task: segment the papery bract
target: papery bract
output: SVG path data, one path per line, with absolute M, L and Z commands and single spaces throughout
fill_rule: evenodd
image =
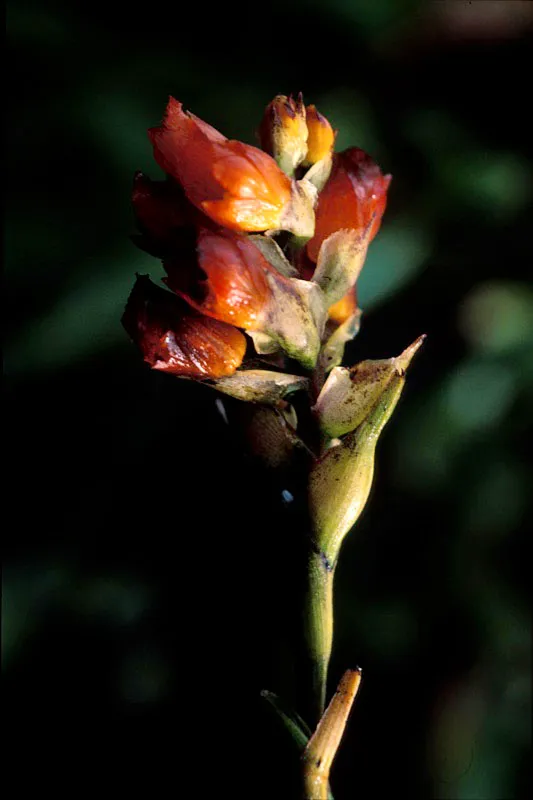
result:
M 342 324 L 358 310 L 356 288 L 354 284 L 346 293 L 342 298 L 329 307 L 328 312 L 329 318 L 338 324 Z M 301 278 L 308 281 L 312 280 L 315 272 L 316 266 L 307 255 L 305 247 L 296 253 L 295 262 Z
M 358 519 L 366 504 L 373 480 L 376 444 L 383 429 L 395 409 L 405 384 L 405 371 L 412 357 L 422 343 L 424 337 L 420 337 L 397 359 L 390 373 L 384 372 L 378 364 L 377 380 L 373 382 L 371 362 L 367 362 L 363 370 L 367 391 L 353 390 L 349 378 L 336 387 L 337 377 L 334 369 L 319 397 L 320 408 L 318 412 L 325 430 L 332 432 L 339 426 L 339 433 L 354 424 L 354 428 L 336 444 L 328 449 L 314 464 L 309 481 L 309 506 L 316 544 L 332 566 L 336 563 L 343 538 Z M 343 409 L 343 395 L 347 392 L 348 407 Z M 347 410 L 351 420 L 341 419 Z
M 332 370 L 320 393 L 315 406 L 315 410 L 323 432 L 332 438 L 343 436 L 358 427 L 371 412 L 374 406 L 378 405 L 390 383 L 403 378 L 413 357 L 420 348 L 425 338 L 424 334 L 403 351 L 399 356 L 387 359 L 362 361 L 350 369 L 338 366 Z

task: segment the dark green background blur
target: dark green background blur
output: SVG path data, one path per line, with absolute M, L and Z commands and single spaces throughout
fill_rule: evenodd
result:
M 8 442 L 3 607 L 4 698 L 11 712 L 6 730 L 20 792 L 31 779 L 60 795 L 79 796 L 93 780 L 104 790 L 174 796 L 286 797 L 292 753 L 259 693 L 264 687 L 285 695 L 294 688 L 290 531 L 277 493 L 265 493 L 216 409 L 212 391 L 145 370 L 119 323 L 135 271 L 162 275 L 158 263 L 131 245 L 130 181 L 136 168 L 158 177 L 145 129 L 159 122 L 169 93 L 231 137 L 251 142 L 263 108 L 275 94 L 302 91 L 339 128 L 338 146 L 360 145 L 394 176 L 387 213 L 359 282 L 364 327 L 348 353 L 351 360 L 395 355 L 423 331 L 429 339 L 412 367 L 407 391 L 381 442 L 374 492 L 363 518 L 344 545 L 336 580 L 336 630 L 331 689 L 347 666 L 361 665 L 365 676 L 332 777 L 336 799 L 378 796 L 494 800 L 524 797 L 529 786 L 531 637 L 528 603 L 532 473 L 526 438 L 533 396 L 533 289 L 531 279 L 532 142 L 525 115 L 533 3 L 508 0 L 274 2 L 258 5 L 72 3 L 8 2 L 8 118 L 5 359 Z

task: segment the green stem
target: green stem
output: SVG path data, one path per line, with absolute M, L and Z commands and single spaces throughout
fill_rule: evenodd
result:
M 309 550 L 307 566 L 307 582 L 304 611 L 304 631 L 310 674 L 309 724 L 314 728 L 322 716 L 325 706 L 328 667 L 332 648 L 333 628 L 333 589 L 334 567 L 328 561 L 324 554 L 314 549 Z

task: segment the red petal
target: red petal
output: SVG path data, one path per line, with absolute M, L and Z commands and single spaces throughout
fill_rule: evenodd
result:
M 257 329 L 272 294 L 264 273 L 271 268 L 261 253 L 247 237 L 221 229 L 216 231 L 201 227 L 198 234 L 197 248 L 198 264 L 192 271 L 181 262 L 164 262 L 169 277 L 165 282 L 195 308 L 216 319 L 250 330 Z
M 180 102 L 170 98 L 162 125 L 149 131 L 157 163 L 181 184 L 190 202 L 203 211 L 215 221 L 236 230 L 259 231 L 278 226 L 282 213 L 291 198 L 291 183 L 272 158 L 256 148 L 236 141 L 228 141 L 217 131 L 194 115 L 185 113 Z M 253 205 L 233 206 L 234 201 L 244 201 Z
M 280 169 L 270 155 L 252 146 L 236 141 L 229 141 L 221 146 L 215 146 L 214 150 L 215 156 L 213 166 L 213 171 L 223 188 L 233 197 L 242 199 L 255 198 L 263 201 L 273 207 L 283 208 L 290 199 L 291 191 L 291 181 Z
M 183 111 L 182 104 L 170 97 L 161 127 L 149 129 L 149 137 L 153 145 L 155 159 L 161 168 L 176 179 L 183 187 L 190 200 L 196 205 L 203 199 L 210 197 L 214 199 L 221 198 L 223 193 L 209 168 L 213 155 L 213 144 L 225 141 L 223 136 L 206 124 L 199 124 L 196 119 Z
M 391 180 L 391 175 L 383 176 L 377 164 L 363 151 L 357 148 L 351 148 L 335 156 L 332 172 L 328 181 L 319 196 L 316 214 L 315 236 L 307 243 L 307 252 L 310 258 L 316 262 L 322 242 L 333 233 L 344 228 L 362 231 L 373 219 L 370 235 L 371 241 L 379 229 L 387 198 L 387 190 Z
M 206 135 L 209 140 L 213 142 L 222 142 L 227 141 L 227 138 L 212 126 L 203 120 L 192 113 L 188 111 L 188 116 L 193 120 L 204 135 Z
M 147 276 L 139 276 L 130 295 L 122 320 L 124 327 L 141 351 L 145 361 L 153 368 L 180 376 L 202 379 L 215 378 L 233 374 L 242 362 L 246 348 L 246 340 L 242 333 L 232 326 L 204 316 L 193 311 L 174 295 L 154 285 Z

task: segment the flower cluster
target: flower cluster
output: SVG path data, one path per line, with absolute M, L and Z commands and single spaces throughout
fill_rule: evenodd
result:
M 155 181 L 138 172 L 134 178 L 133 205 L 138 233 L 133 238 L 137 245 L 163 262 L 166 288 L 155 286 L 146 275 L 138 277 L 122 319 L 124 326 L 150 366 L 182 377 L 214 381 L 228 378 L 260 356 L 266 364 L 275 352 L 290 357 L 308 371 L 314 368 L 327 340 L 358 311 L 354 288 L 369 244 L 379 229 L 391 176 L 384 176 L 370 156 L 356 147 L 334 154 L 336 132 L 314 106 L 305 106 L 301 98 L 278 96 L 267 106 L 258 132 L 261 148 L 228 139 L 170 97 L 161 126 L 148 130 L 156 161 L 166 174 L 165 180 Z
M 236 434 L 244 434 L 249 453 L 277 478 L 283 496 L 307 500 L 307 578 L 303 631 L 308 667 L 308 720 L 318 725 L 302 756 L 308 797 L 327 797 L 329 766 L 346 718 L 348 697 L 356 692 L 361 673 L 349 671 L 324 716 L 329 662 L 333 638 L 333 576 L 343 539 L 360 517 L 371 491 L 377 443 L 403 392 L 408 366 L 425 339 L 422 335 L 395 358 L 362 361 L 350 368 L 342 366 L 345 344 L 357 334 L 361 314 L 356 299 L 357 280 L 384 213 L 390 180 L 368 154 L 356 147 L 335 153 L 336 131 L 314 105 L 305 106 L 303 99 L 279 95 L 266 107 L 258 132 L 260 148 L 229 139 L 170 98 L 161 125 L 148 131 L 156 161 L 167 177 L 157 182 L 138 172 L 134 177 L 133 204 L 137 228 L 134 243 L 163 263 L 165 287 L 154 284 L 148 276 L 138 276 L 123 315 L 122 323 L 151 368 L 202 382 L 250 404 L 238 407 Z M 295 717 L 284 715 L 300 744 L 308 739 Z M 301 392 L 296 402 L 286 396 Z

